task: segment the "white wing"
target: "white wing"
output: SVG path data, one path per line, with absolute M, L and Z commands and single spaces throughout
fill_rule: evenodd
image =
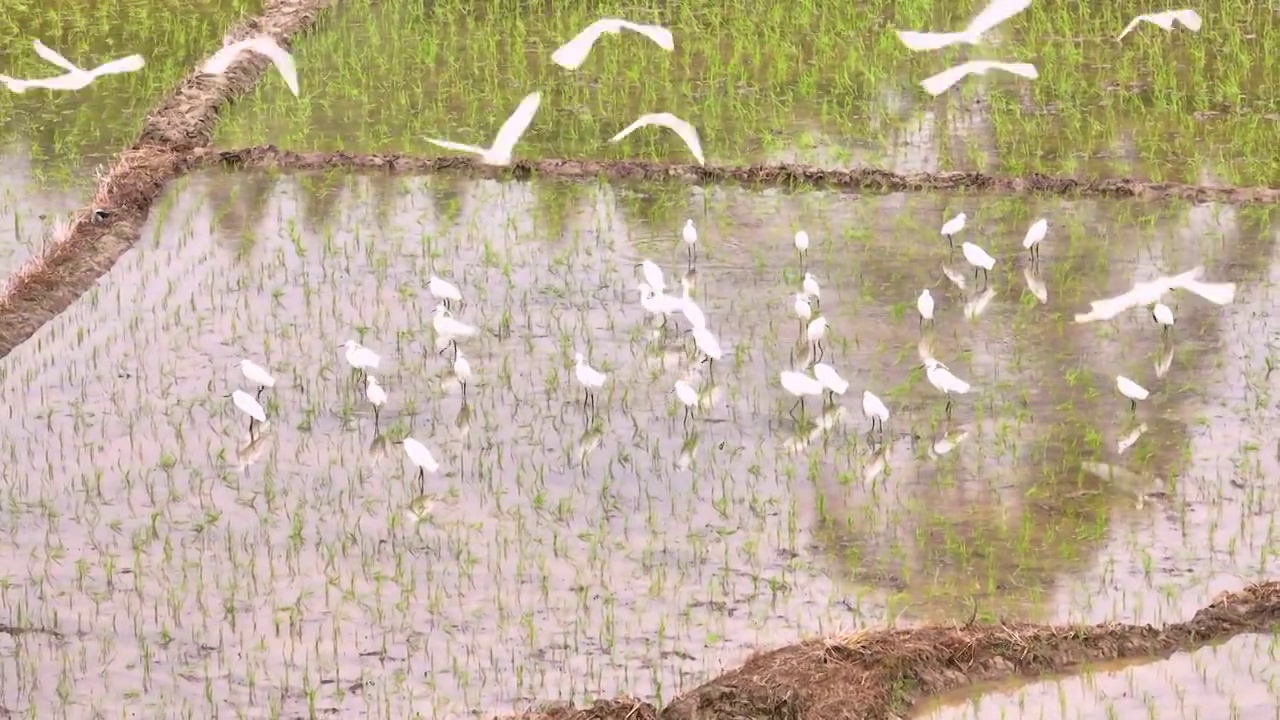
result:
M 18 81 L 26 88 L 40 88 L 52 90 L 78 90 L 84 88 L 92 82 L 93 76 L 86 73 L 68 73 L 63 75 L 49 78 Z
M 45 46 L 39 39 L 33 41 L 34 48 L 38 56 L 50 63 L 58 66 L 69 72 L 83 72 L 83 70 L 72 63 L 59 53 Z
M 226 45 L 208 59 L 201 69 L 200 73 L 217 75 L 225 73 L 238 56 L 241 51 L 247 47 L 247 41 L 241 41 Z
M 426 138 L 427 141 L 444 148 L 464 152 L 480 155 L 484 155 L 488 153 L 488 149 L 475 146 L 444 140 L 432 138 Z
M 897 30 L 897 34 L 899 38 L 908 49 L 916 52 L 934 50 L 960 43 L 965 42 L 969 36 L 965 33 L 934 33 Z
M 247 40 L 243 45 L 244 49 L 252 50 L 268 58 L 274 65 L 295 97 L 299 95 L 299 90 L 295 60 L 289 52 L 279 45 L 273 37 L 264 35 Z
M 555 51 L 551 57 L 553 62 L 566 69 L 575 70 L 582 65 L 597 39 L 605 32 L 617 32 L 623 21 L 607 18 L 593 22 L 573 38 Z
M 633 31 L 643 35 L 647 37 L 666 51 L 672 51 L 674 48 L 673 36 L 670 30 L 662 26 L 641 24 L 624 21 L 618 21 L 621 28 Z
M 1175 20 L 1194 32 L 1198 32 L 1202 23 L 1202 19 L 1194 9 L 1181 9 L 1136 16 L 1122 31 L 1116 39 L 1121 39 L 1142 22 L 1149 22 L 1158 26 L 1167 31 L 1172 31 Z
M 651 125 L 658 125 L 674 131 L 687 145 L 699 164 L 706 164 L 696 129 L 687 122 L 670 113 L 645 114 L 615 135 L 609 142 L 618 142 L 637 129 Z
M 89 74 L 96 78 L 105 75 L 137 71 L 145 65 L 143 57 L 139 54 L 135 54 L 105 63 L 89 71 Z
M 925 79 L 920 84 L 930 95 L 937 96 L 970 74 L 983 74 L 992 69 L 998 69 L 1031 79 L 1038 78 L 1038 73 L 1035 67 L 1029 63 L 1008 63 L 992 61 L 970 61 L 946 70 Z
M 985 32 L 1026 9 L 1031 4 L 1031 0 L 994 0 L 970 22 L 965 31 L 972 41 Z
M 525 97 L 518 106 L 514 113 L 504 122 L 494 140 L 491 150 L 495 153 L 499 153 L 509 156 L 515 145 L 529 126 L 540 104 L 540 92 L 533 92 Z

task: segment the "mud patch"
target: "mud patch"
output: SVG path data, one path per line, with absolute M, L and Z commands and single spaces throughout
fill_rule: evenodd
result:
M 16 271 L 0 294 L 0 358 L 8 354 L 86 291 L 136 242 L 151 206 L 167 184 L 191 167 L 192 150 L 209 145 L 219 111 L 232 100 L 251 89 L 270 62 L 255 54 L 245 53 L 224 76 L 206 76 L 193 72 L 147 116 L 138 141 L 101 176 L 91 206 L 78 212 L 69 224 L 51 236 L 42 252 Z M 267 32 L 284 45 L 298 33 L 311 27 L 328 0 L 265 0 L 262 15 L 242 22 L 226 34 L 229 39 L 236 39 Z
M 802 165 L 708 166 L 637 160 L 611 161 L 550 159 L 517 161 L 509 168 L 498 169 L 482 165 L 468 157 L 424 157 L 394 154 L 352 154 L 341 152 L 291 152 L 270 145 L 221 151 L 204 148 L 196 151 L 193 163 L 240 169 L 251 169 L 381 171 L 417 174 L 448 171 L 524 179 L 537 175 L 570 179 L 673 180 L 695 183 L 733 182 L 748 185 L 783 187 L 820 187 L 881 192 L 925 191 L 977 191 L 1010 194 L 1035 194 L 1152 200 L 1165 199 L 1242 204 L 1278 202 L 1280 189 L 1261 187 L 1227 187 L 1144 181 L 1130 178 L 1089 180 L 1034 174 L 1023 177 L 1003 177 L 974 172 L 952 172 L 901 174 L 875 168 L 834 170 Z
M 1244 633 L 1271 633 L 1280 623 L 1280 582 L 1266 582 L 1224 595 L 1186 622 L 1156 628 L 1149 625 L 1106 624 L 1073 626 L 1049 626 L 1027 623 L 869 630 L 792 645 L 755 655 L 742 666 L 678 697 L 659 713 L 653 705 L 630 698 L 601 701 L 580 710 L 564 704 L 544 706 L 515 717 L 525 720 L 629 720 L 633 719 L 690 720 L 769 718 L 821 720 L 895 720 L 909 716 L 913 706 L 924 698 L 972 684 L 1019 676 L 1029 677 L 1072 670 L 1084 663 L 1108 660 L 1163 657 Z

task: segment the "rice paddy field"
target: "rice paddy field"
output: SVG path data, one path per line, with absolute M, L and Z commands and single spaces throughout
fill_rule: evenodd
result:
M 716 186 L 369 175 L 198 172 L 170 185 L 134 247 L 85 296 L 0 362 L 0 559 L 0 707 L 24 717 L 455 717 L 516 711 L 537 702 L 631 695 L 664 703 L 766 648 L 862 627 L 993 620 L 1165 623 L 1186 618 L 1224 591 L 1276 576 L 1280 414 L 1274 394 L 1280 222 L 1273 207 L 923 193 L 883 195 Z M 1204 6 L 1200 34 L 1145 29 L 1122 45 L 1111 39 L 1139 6 L 1037 4 L 996 32 L 988 52 L 1038 64 L 1039 80 L 981 79 L 929 101 L 912 84 L 975 49 L 908 56 L 888 28 L 959 28 L 976 9 L 960 3 L 681 5 L 636 13 L 672 25 L 677 51 L 661 55 L 632 36 L 606 38 L 575 75 L 546 61 L 553 47 L 611 6 L 589 2 L 567 12 L 546 3 L 424 4 L 346 2 L 296 45 L 303 98 L 295 100 L 274 73 L 223 116 L 218 145 L 425 153 L 424 134 L 485 143 L 522 95 L 543 88 L 543 105 L 518 156 L 683 159 L 678 141 L 654 132 L 613 147 L 602 142 L 641 112 L 670 110 L 700 125 L 710 161 L 880 165 L 902 172 L 964 168 L 1276 186 L 1273 81 L 1263 70 L 1280 42 L 1271 10 L 1229 1 Z M 43 227 L 88 201 L 95 164 L 132 140 L 148 108 L 254 6 L 224 1 L 119 21 L 142 4 L 73 4 L 14 12 L 5 55 L 29 71 L 25 38 L 37 33 L 70 56 L 147 52 L 148 70 L 59 97 L 0 95 L 8 126 L 0 210 L 0 270 L 7 273 L 39 250 Z M 937 698 L 921 718 L 1114 718 L 1272 717 L 1278 714 L 1274 636 L 1250 635 L 1167 659 Z M 813 238 L 806 263 L 823 287 L 818 311 L 831 323 L 822 353 L 851 383 L 845 396 L 791 410 L 777 374 L 812 355 L 790 306 L 803 272 L 790 238 L 801 227 Z M 1178 323 L 1167 337 L 1141 307 L 1106 322 L 1073 322 L 1094 301 L 1201 264 L 1207 280 L 1237 282 L 1235 302 L 1222 308 L 1183 292 L 1168 297 Z M 659 262 L 672 289 L 686 280 L 726 352 L 719 363 L 699 364 L 680 318 L 663 327 L 640 307 L 636 263 Z M 459 344 L 474 373 L 464 390 L 432 329 L 431 273 L 456 282 L 467 301 L 455 316 L 481 330 Z M 228 396 L 246 385 L 234 363 L 248 356 L 272 369 L 278 384 L 261 395 L 270 422 L 255 440 Z M 338 346 L 353 338 L 378 351 L 388 400 L 376 419 Z M 937 228 L 960 210 L 970 217 L 963 235 L 998 259 L 985 288 Z M 919 366 L 933 354 L 975 387 L 950 412 Z M 442 465 L 422 490 L 399 441 L 410 434 L 431 448 Z M 576 351 L 609 376 L 592 414 L 572 373 Z M 866 388 L 892 411 L 883 438 L 870 436 L 859 402 Z M 683 377 L 705 392 L 707 404 L 687 421 L 672 388 Z M 1038 265 L 1020 243 L 1037 217 L 1051 222 Z M 1114 387 L 1120 373 L 1152 390 L 1134 412 Z M 914 300 L 927 287 L 938 301 L 934 327 L 920 326 Z M 698 260 L 691 264 L 678 237 L 686 217 L 700 229 Z

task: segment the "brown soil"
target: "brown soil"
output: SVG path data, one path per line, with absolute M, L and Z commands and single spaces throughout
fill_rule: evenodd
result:
M 220 151 L 205 149 L 198 152 L 194 162 L 236 168 L 377 170 L 410 173 L 457 171 L 525 178 L 538 175 L 570 179 L 595 179 L 675 180 L 700 183 L 735 182 L 748 185 L 811 186 L 882 192 L 934 190 L 941 191 L 966 191 L 1146 199 L 1180 199 L 1198 202 L 1271 203 L 1280 200 L 1280 189 L 1202 186 L 1174 183 L 1148 182 L 1135 179 L 1079 179 L 1033 174 L 1022 178 L 994 176 L 976 172 L 952 172 L 901 174 L 875 168 L 832 170 L 802 165 L 706 166 L 637 160 L 607 161 L 550 159 L 518 162 L 503 170 L 483 166 L 466 155 L 434 158 L 394 154 L 351 154 L 340 152 L 294 152 L 268 146 Z
M 740 667 L 682 695 L 660 711 L 650 704 L 629 697 L 597 702 L 590 708 L 578 709 L 565 705 L 548 706 L 516 716 L 524 720 L 741 720 L 748 718 L 774 718 L 790 720 L 894 720 L 909 716 L 914 705 L 926 697 L 978 683 L 1018 676 L 1032 677 L 1076 669 L 1083 663 L 1119 659 L 1156 658 L 1193 649 L 1243 633 L 1270 633 L 1280 626 L 1280 582 L 1268 582 L 1223 595 L 1188 621 L 1157 628 L 1147 625 L 1047 626 L 1027 623 L 869 630 L 789 646 L 757 654 Z
M 139 139 L 100 178 L 92 204 L 51 236 L 42 252 L 13 274 L 0 296 L 0 358 L 5 356 L 89 289 L 137 239 L 151 206 L 168 182 L 185 172 L 191 165 L 193 150 L 208 146 L 219 111 L 229 102 L 250 89 L 263 72 L 269 61 L 254 54 L 243 54 L 227 74 L 217 77 L 192 73 L 147 117 Z M 265 0 L 263 14 L 243 22 L 227 34 L 234 39 L 267 32 L 284 45 L 296 34 L 312 26 L 327 0 Z

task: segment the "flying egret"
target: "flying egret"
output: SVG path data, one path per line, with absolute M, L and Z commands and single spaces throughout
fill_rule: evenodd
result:
M 815 378 L 827 389 L 829 398 L 834 402 L 834 395 L 842 395 L 847 391 L 849 383 L 841 377 L 835 369 L 831 365 L 819 362 L 813 366 L 813 371 Z
M 812 352 L 815 357 L 820 360 L 824 352 L 822 341 L 825 336 L 828 325 L 825 317 L 819 316 L 808 323 L 806 330 L 806 337 L 808 341 L 812 346 Z
M 810 243 L 810 239 L 806 230 L 798 230 L 794 236 L 794 245 L 800 256 L 802 267 L 803 267 L 807 258 L 807 253 Z
M 511 116 L 501 126 L 491 146 L 486 148 L 433 138 L 426 138 L 429 142 L 444 148 L 479 155 L 481 163 L 494 166 L 506 166 L 511 164 L 514 147 L 531 123 L 540 103 L 540 92 L 533 92 L 525 97 Z
M 248 359 L 242 359 L 238 364 L 245 378 L 258 387 L 258 394 L 259 399 L 265 389 L 274 387 L 275 383 L 275 379 L 267 370 Z
M 225 45 L 206 62 L 200 70 L 202 74 L 223 75 L 237 59 L 242 52 L 249 51 L 265 56 L 272 62 L 294 95 L 299 97 L 299 88 L 295 61 L 291 54 L 286 50 L 270 35 L 262 35 Z
M 874 394 L 869 391 L 864 391 L 862 406 L 865 416 L 869 417 L 872 422 L 871 432 L 875 431 L 878 419 L 881 433 L 882 435 L 884 431 L 883 423 L 889 418 L 889 411 L 882 401 Z
M 1163 303 L 1157 302 L 1152 309 L 1152 316 L 1154 321 L 1163 327 L 1162 332 L 1167 334 L 1175 323 L 1174 317 L 1171 309 Z
M 354 340 L 348 339 L 341 347 L 345 348 L 345 359 L 353 369 L 359 371 L 362 377 L 367 376 L 368 370 L 377 369 L 380 363 L 380 356 L 376 353 Z
M 589 403 L 592 411 L 595 412 L 595 392 L 601 388 L 607 379 L 607 375 L 599 372 L 587 365 L 581 352 L 577 352 L 575 356 L 575 377 L 585 390 L 584 403 L 584 413 Z
M 1091 302 L 1091 309 L 1089 313 L 1075 315 L 1075 322 L 1080 323 L 1109 319 L 1132 307 L 1152 304 L 1174 289 L 1182 289 L 1193 293 L 1217 305 L 1225 305 L 1233 302 L 1235 291 L 1235 283 L 1229 282 L 1206 283 L 1198 280 L 1204 271 L 1204 266 L 1198 266 L 1186 272 L 1173 276 L 1167 276 L 1148 281 L 1135 283 L 1132 288 L 1119 296 Z
M 639 128 L 654 125 L 665 127 L 676 133 L 685 143 L 700 165 L 705 165 L 705 160 L 697 131 L 689 122 L 679 118 L 672 113 L 663 113 L 645 114 L 611 138 L 610 143 L 618 142 Z
M 1128 378 L 1119 374 L 1116 379 L 1117 387 L 1120 393 L 1131 401 L 1131 411 L 1136 412 L 1137 401 L 1144 400 L 1149 396 L 1149 391 Z
M 428 287 L 430 293 L 434 299 L 445 304 L 446 308 L 450 308 L 452 302 L 462 302 L 462 296 L 458 287 L 432 273 L 429 278 Z
M 965 258 L 974 268 L 974 279 L 976 283 L 979 268 L 983 273 L 984 286 L 988 281 L 988 273 L 994 267 L 995 260 L 980 247 L 967 241 L 962 244 L 962 251 Z
M 1028 249 L 1033 261 L 1039 260 L 1039 251 L 1040 243 L 1047 234 L 1047 219 L 1041 218 L 1032 224 L 1028 230 L 1024 238 L 1023 245 L 1024 249 Z
M 816 300 L 815 305 L 820 305 L 820 286 L 811 272 L 805 272 L 802 284 L 802 289 L 805 295 Z
M 933 357 L 926 359 L 924 363 L 928 381 L 937 389 L 945 394 L 947 398 L 946 413 L 950 415 L 952 403 L 951 394 L 965 394 L 969 392 L 971 387 L 968 383 L 958 378 L 944 365 Z
M 932 326 L 934 318 L 934 311 L 935 303 L 930 292 L 926 287 L 917 299 L 917 308 L 920 316 L 919 323 L 922 329 L 924 321 L 928 321 Z
M 954 248 L 953 236 L 962 230 L 965 226 L 967 218 L 966 214 L 961 212 L 944 223 L 941 229 L 941 234 L 947 238 L 951 248 Z
M 641 267 L 645 283 L 652 288 L 655 293 L 662 293 L 666 290 L 665 280 L 661 268 L 655 263 L 650 260 L 646 259 L 641 261 L 638 266 Z
M 666 51 L 672 51 L 674 46 L 672 33 L 667 28 L 656 25 L 640 24 L 614 18 L 603 18 L 592 23 L 553 53 L 551 57 L 552 61 L 566 69 L 573 70 L 579 68 L 584 62 L 595 42 L 605 33 L 618 34 L 624 29 L 644 35 Z
M 375 429 L 378 425 L 379 421 L 380 407 L 387 399 L 387 394 L 374 376 L 368 375 L 366 378 L 366 399 L 374 406 L 375 422 Z
M 459 351 L 455 353 L 453 364 L 453 371 L 455 378 L 457 378 L 461 384 L 464 402 L 466 397 L 467 382 L 470 378 L 472 373 L 470 363 Z
M 794 411 L 798 405 L 804 413 L 804 396 L 820 396 L 825 389 L 822 383 L 816 379 L 802 372 L 788 370 L 780 372 L 780 380 L 783 387 L 787 392 L 798 398 L 795 404 L 791 407 L 789 414 L 795 419 Z
M 692 417 L 694 409 L 699 404 L 699 394 L 689 383 L 684 380 L 677 380 L 674 386 L 674 391 L 678 399 L 684 407 L 684 423 L 687 428 L 688 420 Z
M 11 92 L 22 93 L 31 88 L 55 90 L 78 90 L 84 88 L 98 78 L 106 75 L 137 71 L 145 65 L 142 55 L 136 54 L 108 62 L 89 70 L 85 70 L 72 63 L 60 54 L 44 45 L 39 39 L 33 41 L 35 51 L 41 58 L 67 71 L 63 75 L 37 79 L 21 79 L 0 75 L 0 80 Z
M 447 310 L 443 304 L 437 304 L 433 312 L 432 325 L 437 335 L 443 338 L 447 338 L 449 342 L 445 349 L 452 345 L 455 352 L 455 360 L 458 352 L 457 339 L 469 337 L 476 335 L 478 331 L 475 327 L 461 322 L 446 315 Z
M 237 388 L 232 394 L 233 403 L 238 409 L 250 417 L 250 421 L 249 432 L 251 441 L 256 439 L 254 433 L 255 423 L 266 423 L 265 411 L 262 405 L 252 396 Z
M 425 474 L 429 472 L 433 474 L 439 470 L 439 464 L 427 447 L 419 441 L 411 437 L 407 437 L 401 442 L 411 461 L 418 469 L 418 476 L 421 493 L 425 482 Z
M 1024 10 L 1031 4 L 1031 0 L 994 0 L 980 13 L 972 19 L 963 31 L 942 33 L 909 31 L 896 30 L 899 38 L 908 49 L 914 51 L 924 51 L 933 50 L 959 43 L 977 44 L 984 33 Z
M 1030 79 L 1038 78 L 1038 71 L 1032 63 L 1015 63 L 985 60 L 978 60 L 963 63 L 931 76 L 920 82 L 921 87 L 932 96 L 937 96 L 971 74 L 982 75 L 993 69 L 999 70 Z
M 687 219 L 682 231 L 682 238 L 688 250 L 690 263 L 696 261 L 696 244 L 698 240 L 698 235 L 692 219 Z
M 1196 11 L 1191 9 L 1182 9 L 1164 11 L 1155 13 L 1138 15 L 1124 28 L 1117 38 L 1119 40 L 1136 28 L 1142 21 L 1154 24 L 1169 32 L 1173 30 L 1175 21 L 1193 32 L 1198 32 L 1202 24 L 1202 19 Z
M 710 369 L 714 367 L 714 362 L 719 360 L 723 357 L 723 353 L 720 344 L 715 336 L 704 326 L 692 328 L 693 336 L 697 350 L 704 356 L 703 362 L 708 363 Z

